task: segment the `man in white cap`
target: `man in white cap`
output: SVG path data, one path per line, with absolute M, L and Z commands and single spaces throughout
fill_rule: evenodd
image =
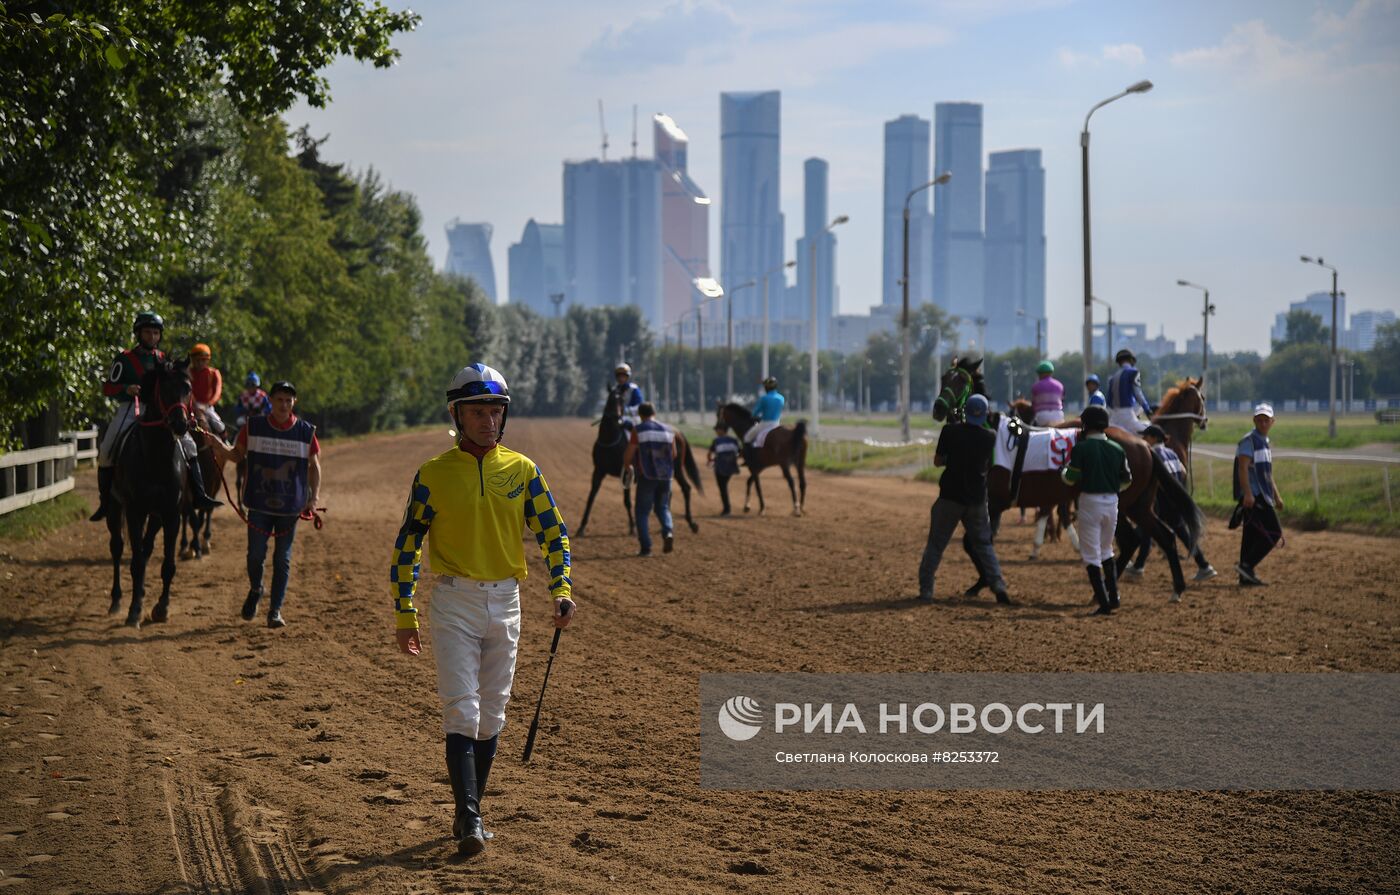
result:
M 1268 434 L 1274 422 L 1274 411 L 1270 403 L 1260 403 L 1254 407 L 1254 429 L 1241 439 L 1236 452 L 1236 474 L 1234 478 L 1234 494 L 1238 504 L 1236 513 L 1242 524 L 1240 560 L 1236 567 L 1241 586 L 1262 586 L 1266 584 L 1256 575 L 1256 567 L 1282 539 L 1282 528 L 1277 513 L 1284 505 L 1272 475 L 1272 455 Z

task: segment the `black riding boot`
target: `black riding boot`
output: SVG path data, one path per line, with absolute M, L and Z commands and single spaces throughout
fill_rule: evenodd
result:
M 196 458 L 188 463 L 189 477 L 192 491 L 193 505 L 195 509 L 202 511 L 211 511 L 223 505 L 221 501 L 216 500 L 208 495 L 203 478 L 202 467 Z
M 1087 572 L 1094 593 L 1094 597 L 1098 606 L 1093 615 L 1108 615 L 1112 611 L 1105 587 L 1102 568 L 1098 566 L 1086 565 Z
M 97 508 L 89 518 L 90 523 L 104 520 L 107 516 L 112 484 L 116 467 L 98 467 L 98 477 L 99 499 Z
M 1102 564 L 1102 571 L 1104 579 L 1104 584 L 1110 609 L 1116 609 L 1120 607 L 1120 602 L 1117 581 L 1117 567 L 1114 560 L 1110 559 Z
M 487 782 L 494 758 L 496 753 L 499 734 L 488 739 L 474 741 L 474 751 L 478 797 L 478 809 L 480 813 L 480 803 L 484 798 Z M 483 838 L 489 841 L 494 838 L 494 834 L 483 827 L 482 832 Z
M 474 856 L 484 850 L 485 844 L 481 822 L 476 758 L 474 752 L 475 741 L 461 734 L 448 734 L 446 738 L 446 760 L 456 806 L 453 833 L 458 842 L 458 853 L 465 856 Z

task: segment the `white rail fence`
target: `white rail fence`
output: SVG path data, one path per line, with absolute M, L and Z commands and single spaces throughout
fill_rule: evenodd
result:
M 59 433 L 63 443 L 0 455 L 0 515 L 53 498 L 73 489 L 75 482 L 73 474 L 79 461 L 89 460 L 96 465 L 98 431 L 94 429 Z

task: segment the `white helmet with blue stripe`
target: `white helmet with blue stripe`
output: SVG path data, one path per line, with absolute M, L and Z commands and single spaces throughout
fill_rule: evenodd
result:
M 446 392 L 449 409 L 458 403 L 468 402 L 473 403 L 507 404 L 511 402 L 508 386 L 503 376 L 496 369 L 481 363 L 475 363 L 464 367 L 455 375 Z

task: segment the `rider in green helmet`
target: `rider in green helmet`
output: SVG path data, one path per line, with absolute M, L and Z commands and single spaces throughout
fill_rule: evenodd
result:
M 1064 421 L 1065 416 L 1063 407 L 1064 385 L 1054 377 L 1054 364 L 1048 360 L 1042 360 L 1037 367 L 1038 380 L 1031 388 L 1032 407 L 1034 414 L 1034 425 L 1039 426 L 1053 426 Z

